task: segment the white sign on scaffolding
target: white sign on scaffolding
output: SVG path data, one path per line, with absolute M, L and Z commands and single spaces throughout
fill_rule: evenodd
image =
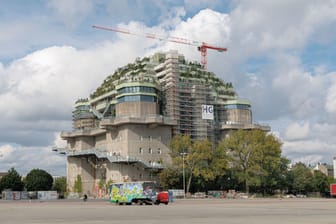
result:
M 204 119 L 213 120 L 214 118 L 214 112 L 213 105 L 202 105 L 202 119 Z

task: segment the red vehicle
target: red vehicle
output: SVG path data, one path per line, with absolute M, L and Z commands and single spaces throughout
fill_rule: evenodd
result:
M 163 192 L 159 192 L 157 195 L 155 204 L 158 204 L 163 203 L 167 205 L 169 201 L 169 195 L 167 191 L 161 191 Z
M 336 197 L 336 183 L 332 183 L 334 184 L 330 184 L 330 194 L 332 197 Z

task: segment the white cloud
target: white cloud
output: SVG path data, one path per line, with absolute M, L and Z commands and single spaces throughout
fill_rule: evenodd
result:
M 288 126 L 285 135 L 286 133 L 286 138 L 289 140 L 297 140 L 304 139 L 308 137 L 310 133 L 310 126 L 309 122 L 307 122 L 302 124 L 296 123 L 294 123 Z
M 309 38 L 314 32 L 322 26 L 331 28 L 331 21 L 335 21 L 335 17 L 336 1 L 327 1 L 325 5 L 315 1 L 298 0 L 298 1 L 239 1 L 238 5 L 231 14 L 233 19 L 233 28 L 237 42 L 248 49 L 247 56 L 250 52 L 255 53 L 273 50 L 300 49 L 306 45 Z
M 18 145 L 13 146 L 8 144 L 6 145 L 0 145 L 0 154 L 4 156 L 0 157 L 0 171 L 6 171 L 13 167 L 18 171 L 20 175 L 26 175 L 30 171 L 35 168 L 44 169 L 52 175 L 64 175 L 66 167 L 66 157 L 51 151 L 50 147 L 25 147 Z
M 61 132 L 60 134 L 60 132 L 56 132 L 55 134 L 54 132 L 54 138 L 55 138 L 54 142 L 54 146 L 61 148 L 65 148 L 67 143 L 67 142 L 60 137 Z
M 334 144 L 317 140 L 304 140 L 300 141 L 293 141 L 289 142 L 289 141 L 284 142 L 284 151 L 289 154 L 316 154 L 318 153 L 322 155 L 325 154 L 332 154 L 336 152 L 335 143 Z
M 325 104 L 325 108 L 328 113 L 336 114 L 336 78 L 334 78 L 332 79 L 332 83 L 327 92 L 327 95 Z M 336 76 L 336 73 L 334 73 L 333 76 L 334 77 Z
M 4 162 L 5 161 L 9 158 L 14 150 L 12 146 L 7 144 L 7 145 L 0 146 L 0 161 Z
M 179 24 L 182 22 L 181 17 L 185 16 L 186 13 L 183 7 L 174 7 L 167 12 L 163 14 L 161 19 L 162 21 L 159 26 L 165 29 L 170 29 L 174 28 Z
M 86 96 L 101 84 L 102 80 L 114 70 L 118 64 L 133 60 L 133 54 L 124 54 L 123 58 L 118 54 L 124 52 L 122 44 L 114 45 L 107 43 L 102 46 L 85 50 L 78 50 L 72 47 L 66 46 L 61 47 L 53 46 L 30 54 L 23 58 L 12 63 L 9 67 L 5 69 L 5 74 L 8 84 L 7 89 L 11 89 L 6 93 L 0 95 L 0 110 L 4 118 L 13 117 L 11 118 L 19 117 L 28 118 L 37 114 L 46 115 L 51 115 L 57 113 L 67 113 L 72 106 L 74 101 L 78 98 Z M 116 51 L 118 45 L 119 51 Z M 52 117 L 47 118 L 52 120 Z
M 328 76 L 320 75 L 315 75 L 311 73 L 304 71 L 301 64 L 290 64 L 285 60 L 279 60 L 279 62 L 284 62 L 275 66 L 277 70 L 273 80 L 272 87 L 276 92 L 278 96 L 283 95 L 284 97 L 283 99 L 285 104 L 280 106 L 285 109 L 286 113 L 290 113 L 294 115 L 298 118 L 308 118 L 312 116 L 312 114 L 316 114 L 320 113 L 323 106 L 323 99 L 326 93 L 323 90 L 324 87 L 329 85 L 329 80 Z
M 228 15 L 224 14 L 208 9 L 204 9 L 194 16 L 189 18 L 185 21 L 181 21 L 175 28 L 175 29 L 170 32 L 169 36 L 182 38 L 200 43 L 205 42 L 212 45 L 217 46 L 225 47 L 229 41 L 231 32 L 230 23 L 230 19 Z M 197 50 L 197 46 L 193 46 L 173 43 L 167 42 L 163 49 L 166 50 L 173 49 L 177 49 L 186 56 L 187 59 L 190 60 L 201 61 L 201 53 Z M 216 68 L 213 65 L 220 60 L 224 58 L 225 53 L 220 53 L 213 50 L 209 50 L 207 55 L 210 69 L 212 70 Z
M 26 145 L 41 144 L 52 144 L 53 133 L 59 131 L 71 128 L 71 113 L 75 101 L 79 98 L 88 97 L 102 82 L 105 77 L 113 73 L 116 68 L 135 60 L 140 55 L 144 55 L 143 45 L 139 44 L 142 41 L 135 39 L 132 43 L 125 40 L 118 40 L 114 42 L 104 42 L 83 50 L 79 50 L 69 46 L 55 46 L 36 51 L 20 59 L 16 60 L 9 65 L 1 68 L 0 73 L 1 86 L 0 97 L 0 112 L 2 115 L 0 118 L 0 130 L 3 134 L 0 137 L 0 142 L 8 142 Z

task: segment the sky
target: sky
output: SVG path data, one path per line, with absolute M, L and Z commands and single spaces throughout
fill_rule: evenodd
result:
M 4 172 L 13 167 L 23 176 L 35 168 L 43 169 L 55 176 L 66 175 L 66 156 L 51 151 L 53 146 L 65 146 L 59 136 L 61 131 L 70 131 L 72 127 L 72 111 L 77 98 L 86 98 L 101 84 L 104 79 L 118 68 L 145 56 L 164 51 L 177 50 L 191 61 L 200 61 L 201 57 L 196 47 L 101 30 L 93 29 L 91 25 L 97 25 L 120 28 L 143 34 L 148 33 L 168 37 L 179 37 L 229 48 L 227 52 L 208 51 L 208 69 L 226 82 L 232 82 L 235 90 L 241 98 L 248 98 L 252 102 L 253 122 L 270 125 L 273 133 L 282 143 L 282 153 L 294 163 L 301 162 L 312 165 L 319 162 L 331 164 L 336 152 L 336 8 L 336 0 L 283 0 L 279 1 L 259 0 L 132 0 L 121 1 L 117 0 L 27 0 L 23 5 L 21 0 L 0 0 L 0 171 Z

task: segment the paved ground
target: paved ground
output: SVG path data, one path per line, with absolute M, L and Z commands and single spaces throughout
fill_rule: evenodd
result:
M 223 199 L 177 200 L 169 205 L 149 206 L 141 206 L 137 205 L 129 206 L 117 206 L 106 201 L 90 200 L 88 202 L 63 200 L 45 202 L 33 201 L 0 201 L 0 223 L 3 224 L 54 224 L 58 223 L 77 224 L 113 223 L 124 224 L 128 223 L 145 224 L 160 223 L 183 224 L 194 223 L 192 224 L 205 223 L 213 224 L 215 223 L 238 224 L 312 224 L 336 224 L 336 199 L 310 199 L 304 198 L 302 199 Z

